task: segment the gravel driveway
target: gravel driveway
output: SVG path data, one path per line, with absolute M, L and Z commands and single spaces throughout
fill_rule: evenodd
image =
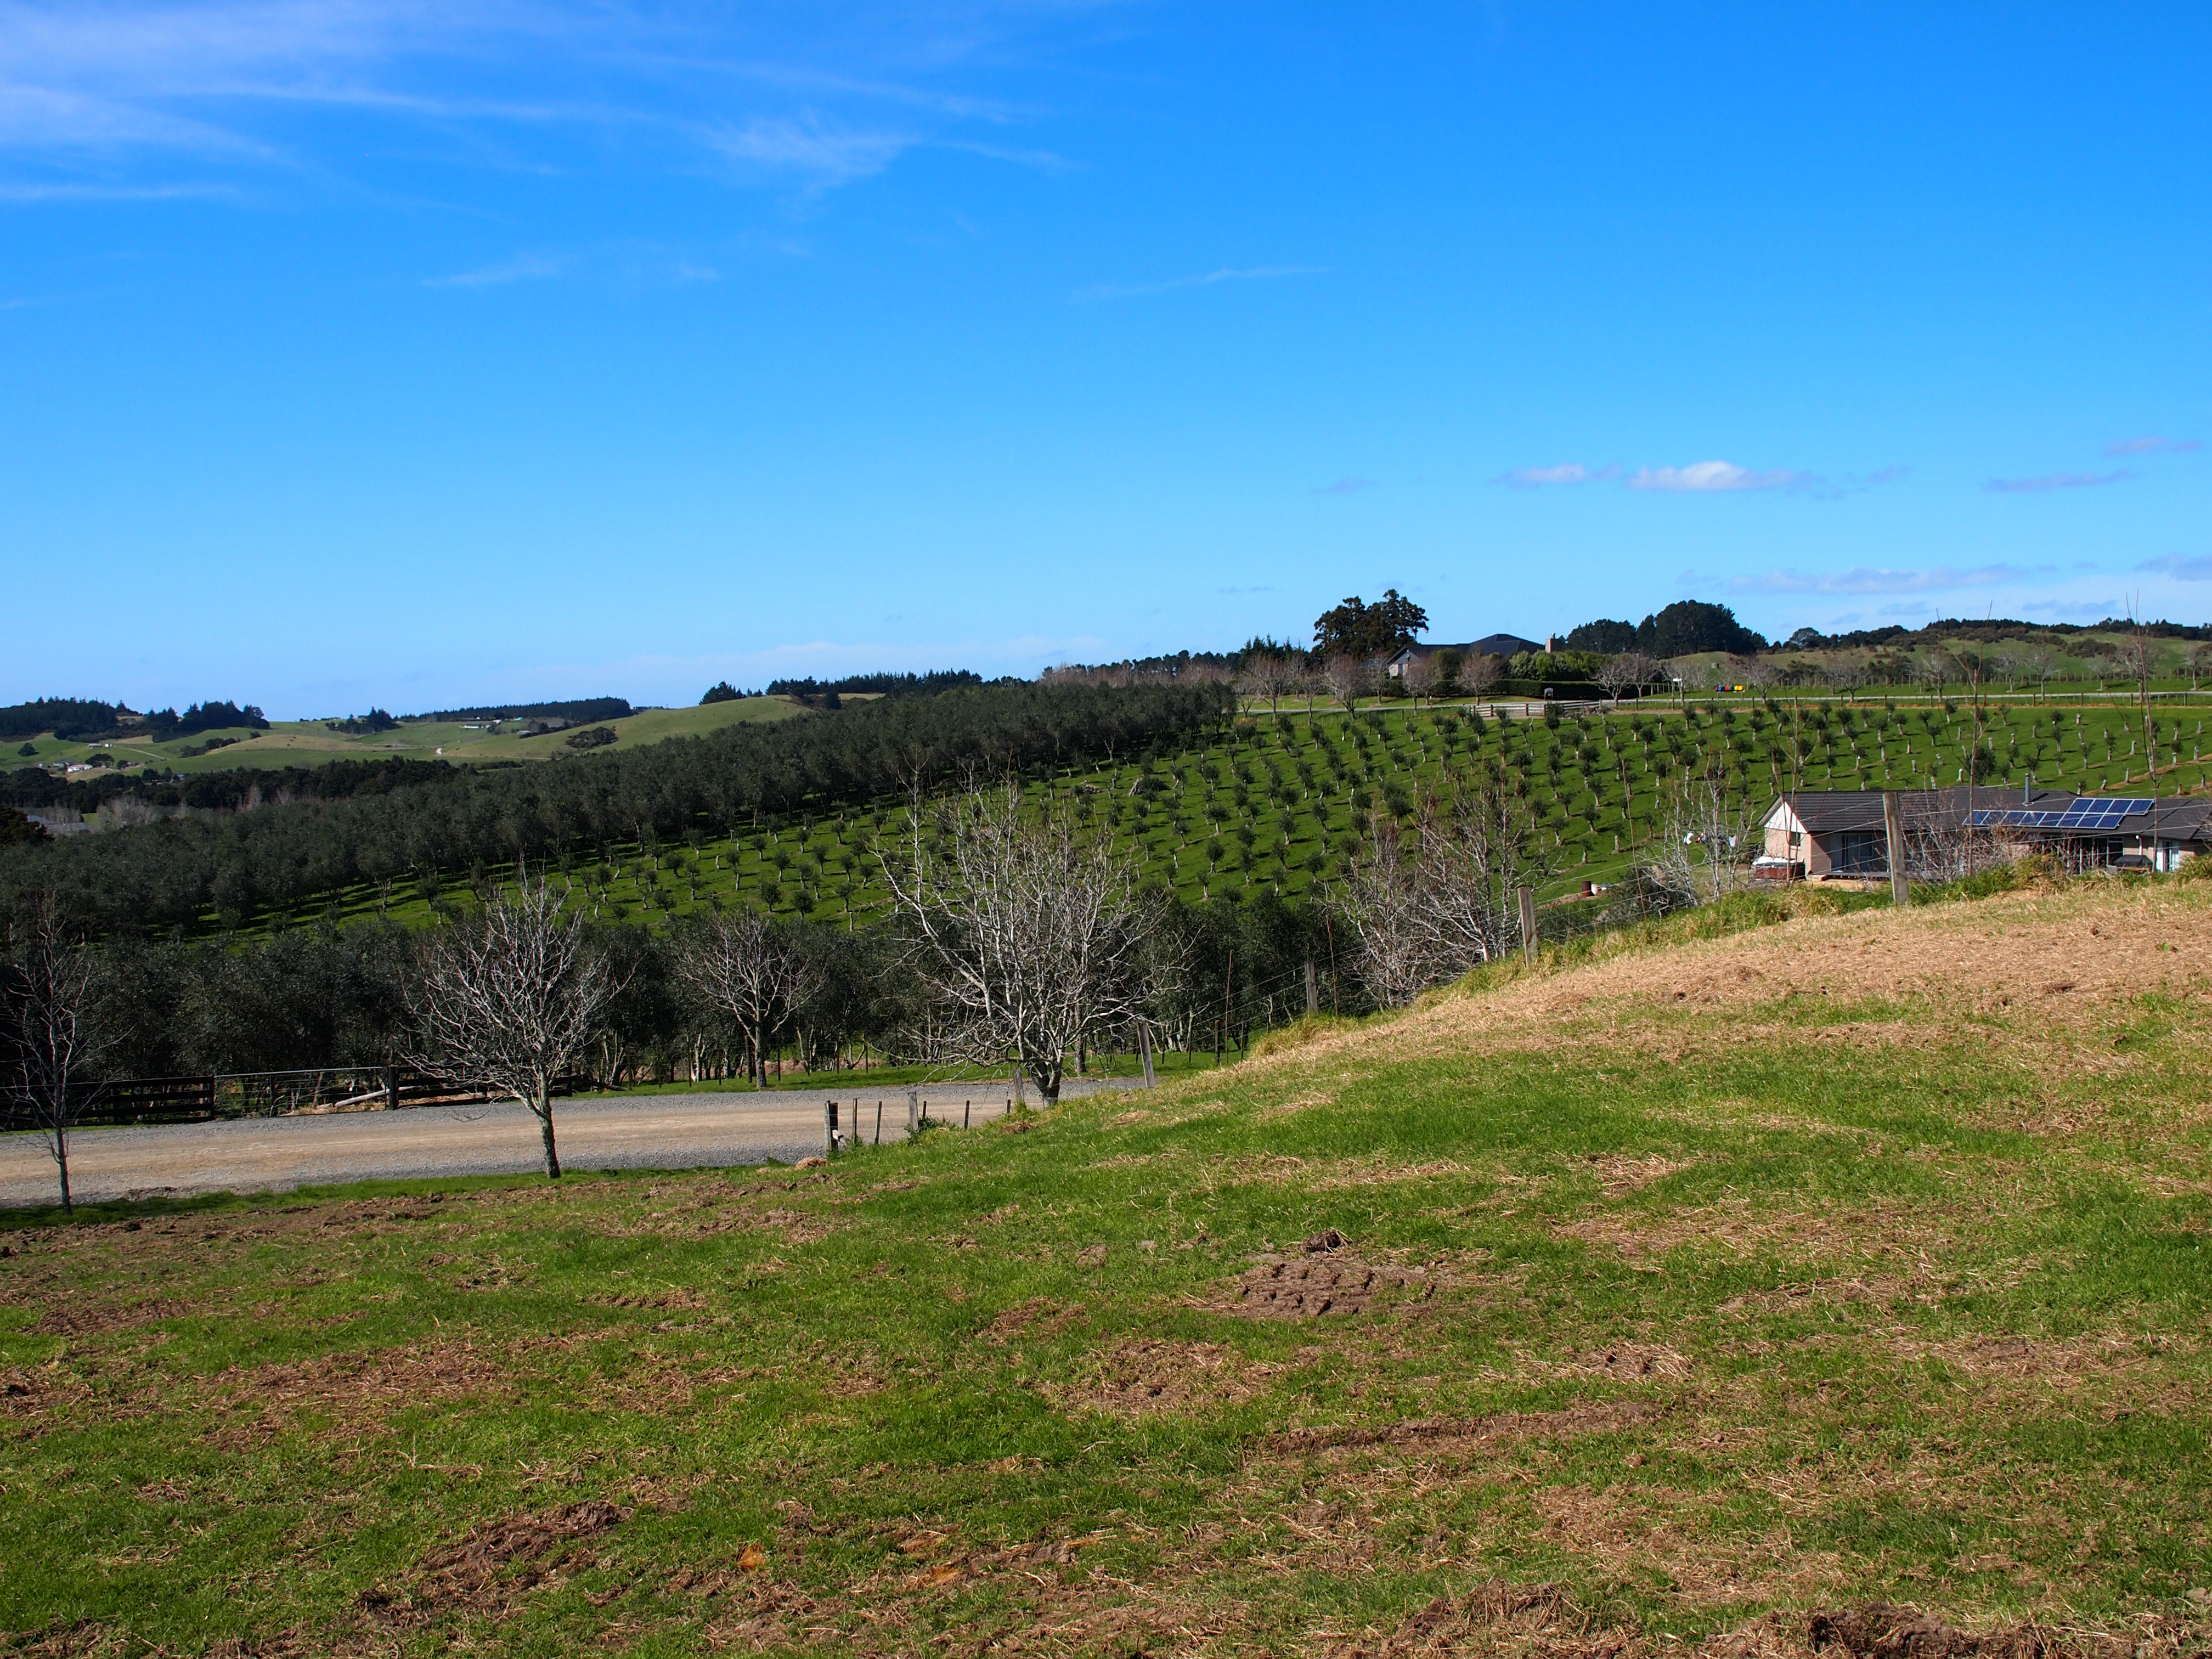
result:
M 543 1168 L 537 1121 L 518 1103 L 497 1103 L 147 1127 L 86 1128 L 70 1136 L 72 1188 L 80 1201 L 289 1188 L 375 1179 L 532 1172 Z M 903 1133 L 907 1088 L 879 1086 L 850 1092 L 659 1095 L 556 1103 L 556 1124 L 562 1167 L 574 1170 L 717 1166 L 802 1158 L 822 1152 L 824 1101 L 840 1100 L 842 1125 L 851 1126 L 850 1103 L 859 1100 L 863 1138 L 874 1138 L 878 1101 L 886 1141 Z M 43 1138 L 34 1133 L 0 1134 L 0 1206 L 47 1203 L 56 1197 L 55 1172 Z M 1005 1085 L 955 1084 L 921 1088 L 932 1115 L 958 1123 L 967 1101 L 978 1121 L 1005 1111 L 1010 1095 Z M 1128 1081 L 1071 1082 L 1066 1094 L 1133 1086 Z

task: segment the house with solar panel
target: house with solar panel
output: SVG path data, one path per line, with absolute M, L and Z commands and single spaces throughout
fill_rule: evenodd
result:
M 1914 830 L 1962 831 L 1970 824 L 2008 857 L 2044 851 L 2061 857 L 2070 868 L 2173 869 L 2212 848 L 2212 799 L 2199 798 L 2103 798 L 2051 790 L 1954 787 L 1902 795 L 1906 818 Z M 1775 881 L 1887 877 L 1889 865 L 1883 793 L 1870 791 L 1789 793 L 1778 799 L 1764 821 L 1764 849 L 1753 866 L 1755 878 Z

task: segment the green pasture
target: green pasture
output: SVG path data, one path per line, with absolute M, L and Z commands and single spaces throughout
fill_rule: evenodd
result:
M 2203 998 L 2133 983 L 2033 1006 L 1851 977 L 1875 945 L 1955 963 L 1963 989 L 2016 951 L 2124 934 L 2130 959 L 2200 961 L 2212 884 L 2121 884 L 1809 921 L 1636 957 L 1638 983 L 1760 987 L 1735 1007 L 1563 981 L 1548 1015 L 1492 1000 L 1546 994 L 1544 970 L 1440 994 L 1403 1026 L 1317 1027 L 1306 1046 L 1167 1087 L 849 1154 L 826 1168 L 422 1182 L 14 1217 L 0 1225 L 0 1650 L 58 1653 L 702 1654 L 1648 1653 L 1747 1629 L 1734 1652 L 1802 1654 L 1813 1609 L 1905 1603 L 1973 1632 L 2035 1621 L 2035 1651 L 2195 1652 L 2209 1580 L 2212 1204 Z M 1316 1316 L 1266 1316 L 1286 1273 L 1367 1285 Z
M 407 722 L 389 732 L 357 735 L 332 731 L 325 720 L 272 722 L 266 731 L 244 727 L 210 732 L 158 744 L 122 737 L 94 743 L 66 743 L 44 734 L 30 741 L 33 757 L 14 756 L 15 763 L 87 763 L 101 756 L 115 766 L 154 766 L 187 773 L 256 767 L 310 766 L 337 759 L 406 758 L 480 764 L 569 758 L 580 752 L 567 742 L 580 728 L 601 724 L 615 731 L 616 742 L 585 753 L 653 744 L 672 737 L 697 735 L 735 724 L 791 719 L 811 712 L 788 697 L 757 697 L 689 708 L 647 709 L 617 719 L 532 737 L 519 736 L 519 722 L 502 722 L 503 731 L 492 732 L 486 722 Z

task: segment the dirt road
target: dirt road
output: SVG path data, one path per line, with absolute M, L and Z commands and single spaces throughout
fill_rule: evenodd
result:
M 70 1138 L 72 1187 L 81 1201 L 288 1188 L 373 1179 L 529 1172 L 543 1168 L 538 1125 L 526 1108 L 508 1103 L 234 1121 L 191 1125 L 82 1129 Z M 905 1130 L 907 1091 L 903 1086 L 832 1093 L 660 1095 L 556 1103 L 561 1162 L 572 1169 L 671 1168 L 796 1159 L 822 1151 L 824 1101 L 840 1099 L 842 1123 L 851 1126 L 850 1102 L 860 1101 L 861 1133 L 872 1139 L 881 1100 L 883 1139 L 894 1140 Z M 54 1168 L 41 1136 L 0 1134 L 0 1206 L 50 1203 L 56 1194 Z M 1005 1110 L 1007 1090 L 970 1084 L 929 1086 L 920 1091 L 933 1115 L 960 1121 L 963 1102 L 972 1101 L 977 1121 Z M 1071 1084 L 1067 1094 L 1127 1084 Z

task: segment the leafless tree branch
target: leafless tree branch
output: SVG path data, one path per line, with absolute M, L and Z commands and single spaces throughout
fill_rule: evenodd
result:
M 563 914 L 561 895 L 525 875 L 516 897 L 501 896 L 466 917 L 443 926 L 426 941 L 409 992 L 415 1040 L 408 1060 L 421 1070 L 456 1083 L 493 1089 L 523 1103 L 538 1118 L 548 1177 L 560 1178 L 551 1094 L 584 1053 L 619 986 L 586 939 L 580 914 Z

